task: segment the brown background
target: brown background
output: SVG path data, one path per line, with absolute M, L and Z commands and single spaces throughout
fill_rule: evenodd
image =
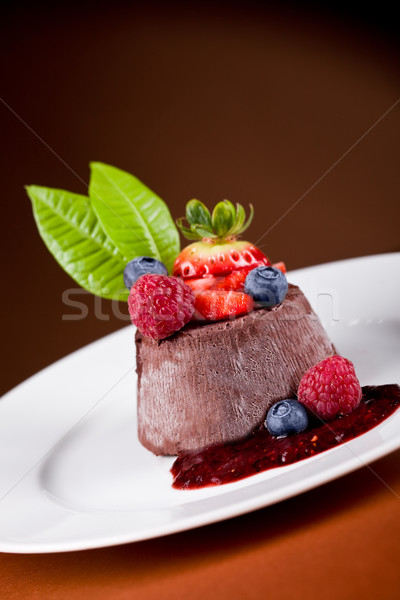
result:
M 127 324 L 104 302 L 102 320 L 95 317 L 92 298 L 88 297 L 89 317 L 79 321 L 62 320 L 71 310 L 62 303 L 62 291 L 74 286 L 48 253 L 36 231 L 23 185 L 33 183 L 86 193 L 90 160 L 100 160 L 133 172 L 166 200 L 175 218 L 183 214 L 186 201 L 194 196 L 212 205 L 223 198 L 256 206 L 256 219 L 247 236 L 260 245 L 273 261 L 284 260 L 290 269 L 344 258 L 400 250 L 399 221 L 399 140 L 400 106 L 399 51 L 393 16 L 382 3 L 378 14 L 327 9 L 323 13 L 311 5 L 252 3 L 117 3 L 113 8 L 101 3 L 71 7 L 46 5 L 10 10 L 2 21 L 1 35 L 2 233 L 2 307 L 3 366 L 0 384 L 3 392 L 70 351 Z M 69 598 L 84 594 L 98 598 L 142 598 L 219 597 L 235 598 L 292 597 L 294 588 L 300 598 L 321 594 L 327 598 L 397 598 L 400 582 L 397 559 L 400 550 L 399 453 L 395 453 L 368 468 L 295 499 L 227 522 L 158 540 L 90 552 L 32 557 L 4 555 L 0 558 L 0 577 L 7 598 Z

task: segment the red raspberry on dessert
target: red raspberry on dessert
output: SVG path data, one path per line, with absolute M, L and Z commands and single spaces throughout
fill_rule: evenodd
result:
M 164 339 L 181 329 L 191 318 L 194 312 L 194 292 L 179 278 L 153 274 L 146 274 L 141 276 L 131 288 L 128 300 L 129 311 L 132 322 L 144 336 L 157 340 Z
M 360 404 L 362 392 L 361 387 L 352 362 L 341 356 L 334 355 L 323 360 L 309 369 L 301 379 L 298 390 L 298 400 L 318 416 L 327 421 L 341 415 L 346 415 L 350 413 Z

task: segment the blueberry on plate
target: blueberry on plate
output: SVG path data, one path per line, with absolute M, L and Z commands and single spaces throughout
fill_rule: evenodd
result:
M 168 275 L 168 271 L 165 265 L 160 261 L 151 257 L 141 256 L 134 259 L 127 263 L 123 275 L 124 283 L 128 291 L 141 275 L 152 273 L 150 274 Z
M 265 421 L 265 425 L 271 435 L 276 436 L 286 436 L 292 434 L 299 433 L 307 428 L 308 424 L 308 416 L 305 407 L 298 401 L 294 399 L 285 399 L 274 404 L 269 410 Z
M 245 293 L 253 297 L 254 300 L 263 304 L 263 306 L 270 308 L 277 305 L 282 302 L 286 295 L 288 288 L 288 283 L 286 277 L 282 271 L 274 267 L 268 266 L 262 266 L 252 269 L 247 275 L 244 286 Z

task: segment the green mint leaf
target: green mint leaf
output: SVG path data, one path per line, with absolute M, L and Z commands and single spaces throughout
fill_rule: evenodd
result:
M 105 233 L 127 262 L 138 256 L 150 256 L 162 261 L 170 272 L 172 268 L 174 261 L 180 250 L 179 234 L 166 204 L 155 194 L 135 177 L 129 173 L 102 163 L 96 162 L 91 164 L 91 177 L 89 189 L 89 194 L 93 208 Z
M 61 190 L 42 187 L 32 185 L 25 188 L 32 203 L 34 215 L 39 232 L 45 244 L 63 269 L 82 287 L 92 293 L 105 298 L 125 300 L 128 294 L 123 281 L 124 259 L 107 237 L 101 227 L 87 197 Z

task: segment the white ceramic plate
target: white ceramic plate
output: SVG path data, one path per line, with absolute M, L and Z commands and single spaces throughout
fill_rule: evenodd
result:
M 141 447 L 136 438 L 134 352 L 134 328 L 130 326 L 80 350 L 34 376 L 4 396 L 0 403 L 0 551 L 20 553 L 54 552 L 93 548 L 147 539 L 203 525 L 258 509 L 308 490 L 363 466 L 400 447 L 400 410 L 372 431 L 317 456 L 292 465 L 271 470 L 228 485 L 191 491 L 179 491 L 172 488 L 170 470 L 173 458 L 156 457 Z M 317 311 L 339 351 L 354 362 L 362 385 L 400 382 L 400 282 L 400 253 L 337 262 L 296 271 L 287 275 L 290 281 L 300 285 Z

